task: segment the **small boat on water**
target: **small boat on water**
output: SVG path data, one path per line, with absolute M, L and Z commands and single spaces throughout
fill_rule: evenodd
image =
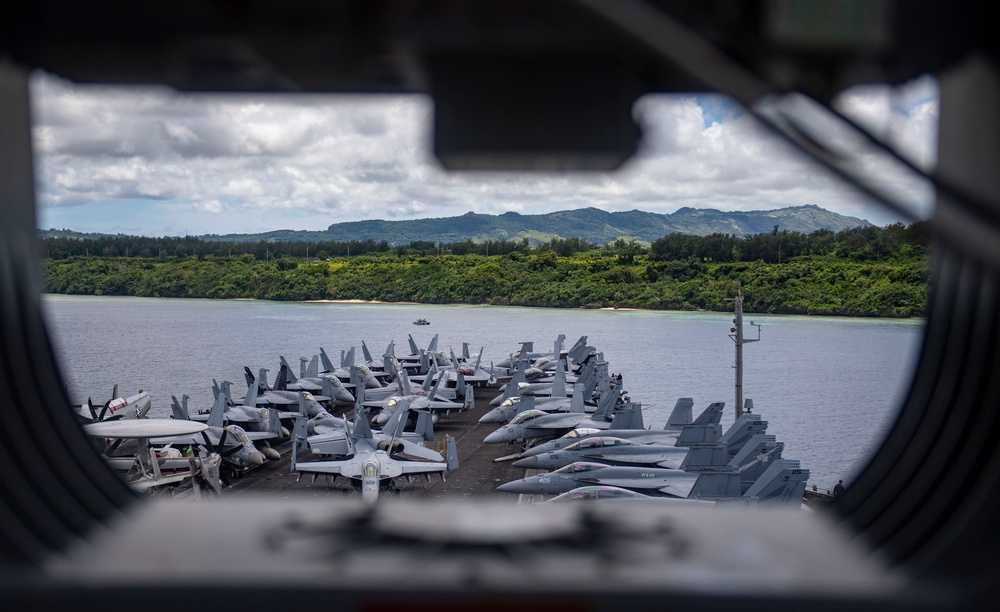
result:
M 429 321 L 423 318 L 420 318 L 413 322 L 416 325 L 429 325 L 430 323 Z

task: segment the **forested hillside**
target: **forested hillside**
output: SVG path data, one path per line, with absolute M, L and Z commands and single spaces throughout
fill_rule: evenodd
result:
M 301 243 L 228 244 L 175 239 L 129 239 L 92 241 L 58 238 L 43 240 L 44 266 L 49 291 L 56 293 L 285 300 L 350 299 L 436 303 L 470 303 L 562 307 L 617 307 L 728 310 L 737 282 L 743 283 L 748 312 L 890 316 L 918 316 L 924 314 L 929 284 L 925 234 L 919 226 L 894 225 L 886 228 L 868 227 L 836 232 L 824 230 L 807 234 L 775 231 L 744 237 L 719 234 L 703 237 L 667 235 L 646 248 L 622 239 L 602 249 L 581 240 L 554 240 L 532 249 L 525 242 L 463 243 L 442 246 L 427 242 L 392 248 L 380 243 L 331 243 L 305 257 Z

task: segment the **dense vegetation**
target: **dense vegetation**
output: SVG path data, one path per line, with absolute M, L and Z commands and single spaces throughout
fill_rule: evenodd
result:
M 56 293 L 174 297 L 247 298 L 279 300 L 350 299 L 436 303 L 471 303 L 563 307 L 617 307 L 728 310 L 737 281 L 745 287 L 747 310 L 754 312 L 883 316 L 918 316 L 924 313 L 929 283 L 925 233 L 919 225 L 867 227 L 835 232 L 821 230 L 808 234 L 777 231 L 744 237 L 719 234 L 701 237 L 670 234 L 645 247 L 622 239 L 601 248 L 579 239 L 556 239 L 530 249 L 527 242 L 458 243 L 447 245 L 418 241 L 401 248 L 371 241 L 344 243 L 241 243 L 203 242 L 197 239 L 117 237 L 92 240 L 49 238 L 43 241 L 45 272 L 49 290 Z

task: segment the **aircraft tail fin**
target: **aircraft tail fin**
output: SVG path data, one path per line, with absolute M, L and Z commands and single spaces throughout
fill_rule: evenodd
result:
M 401 437 L 406 424 L 407 416 L 410 411 L 409 405 L 409 401 L 404 400 L 397 405 L 382 428 L 382 433 L 390 435 L 393 439 Z
M 370 364 L 374 361 L 368 348 L 362 339 L 361 347 L 362 345 L 362 351 L 365 363 Z
M 603 418 L 608 418 L 615 407 L 620 396 L 620 390 L 609 390 L 602 394 L 597 408 L 591 418 L 595 420 Z
M 172 414 L 172 418 L 179 420 L 190 420 L 189 414 L 184 407 L 180 404 L 175 396 L 171 395 L 172 400 L 171 404 Z M 217 397 L 221 394 L 216 394 Z
M 567 352 L 567 357 L 576 363 L 578 363 L 588 356 L 589 351 L 587 349 L 587 336 L 581 336 Z M 560 342 L 560 353 L 562 347 Z
M 474 374 L 480 371 L 480 368 L 484 347 L 481 347 L 476 360 L 475 364 L 473 368 L 473 372 Z
M 267 382 L 267 372 L 270 371 L 265 368 L 260 368 L 259 370 L 257 382 L 258 382 L 258 387 L 261 392 L 265 391 L 269 389 Z
M 462 350 L 463 358 L 467 361 L 471 359 L 471 356 L 468 342 L 462 342 Z
M 691 424 L 692 420 L 693 398 L 680 398 L 677 401 L 664 427 L 665 430 L 680 430 L 683 425 Z
M 521 342 L 521 348 L 519 354 L 520 358 L 528 358 L 528 355 L 533 352 L 533 342 Z
M 440 388 L 444 382 L 446 377 L 440 372 L 436 381 L 427 396 L 429 401 L 433 400 L 436 396 Z M 430 372 L 425 380 L 425 384 L 432 379 Z
M 331 376 L 325 376 L 321 378 L 321 390 L 322 394 L 330 398 L 331 398 L 331 402 L 336 402 L 336 390 Z
M 341 367 L 345 368 L 349 368 L 355 365 L 355 357 L 356 351 L 354 346 L 351 346 L 347 351 L 343 358 Z
M 624 408 L 614 412 L 614 416 L 611 423 L 609 430 L 622 429 L 644 429 L 641 404 L 634 402 L 629 402 Z
M 452 436 L 446 436 L 446 459 L 448 472 L 459 468 L 459 462 L 456 439 Z
M 566 389 L 566 361 L 560 358 L 557 363 L 555 375 L 551 389 L 551 397 L 560 397 L 564 398 L 567 396 Z
M 578 380 L 573 387 L 573 393 L 570 404 L 569 413 L 581 413 L 585 412 L 584 401 L 585 384 Z
M 395 345 L 394 340 L 390 340 L 389 344 L 387 346 L 385 353 L 386 354 L 390 356 L 395 357 Z
M 553 349 L 553 356 L 558 357 L 563 353 L 565 338 L 565 334 L 559 334 L 554 342 Z
M 697 425 L 720 424 L 723 411 L 725 407 L 725 402 L 714 402 L 709 405 L 693 422 L 692 424 Z
M 410 349 L 410 355 L 418 355 L 420 352 L 411 334 L 408 334 L 408 341 Z
M 776 441 L 775 436 L 759 434 L 752 437 L 729 463 L 730 466 L 739 468 L 741 473 L 741 488 L 745 493 L 764 473 L 775 461 L 780 460 L 785 444 Z
M 753 435 L 766 433 L 768 422 L 763 420 L 761 416 L 757 414 L 744 414 L 735 420 L 732 426 L 721 437 L 720 442 L 726 444 L 730 458 L 734 457 Z
M 773 462 L 745 493 L 744 497 L 758 500 L 763 503 L 772 503 L 787 504 L 796 506 L 801 505 L 810 470 L 800 468 L 799 461 L 781 459 Z
M 434 375 L 436 371 L 436 368 L 428 370 L 421 385 L 421 387 L 425 394 L 430 393 L 432 388 Z
M 248 366 L 244 366 L 244 374 L 246 382 L 248 388 L 255 385 L 256 379 L 251 370 Z
M 285 358 L 279 355 L 279 364 L 286 369 L 286 383 L 293 383 L 297 382 L 297 378 L 294 374 Z M 279 375 L 280 373 L 280 366 L 279 368 Z
M 718 469 L 727 466 L 729 459 L 725 445 L 721 444 L 715 444 L 692 447 L 688 450 L 687 454 L 681 464 L 680 469 L 689 472 L 698 472 L 708 470 L 718 471 Z M 738 468 L 734 468 L 737 474 L 737 480 L 739 480 L 739 472 Z
M 232 382 L 224 380 L 219 386 L 220 390 L 224 394 L 227 405 L 236 405 L 232 398 L 231 391 Z
M 368 419 L 366 409 L 362 406 L 358 405 L 355 409 L 355 413 L 354 426 L 352 432 L 352 437 L 359 439 L 373 439 L 373 434 Z M 401 408 L 397 407 L 397 411 Z
M 433 417 L 429 412 L 421 410 L 422 411 L 417 411 L 417 416 L 415 429 L 416 433 L 422 434 L 424 440 L 427 441 L 433 442 L 434 438 L 433 421 Z
M 259 394 L 259 385 L 252 384 L 248 389 L 245 397 L 243 403 L 244 406 L 255 407 L 256 405 Z M 226 380 L 223 383 L 224 387 L 226 384 Z
M 308 363 L 304 377 L 311 378 L 315 378 L 319 377 L 319 356 L 314 354 Z
M 420 373 L 425 374 L 429 372 L 431 366 L 430 364 L 431 362 L 429 352 L 421 350 L 420 352 L 419 365 L 419 369 Z
M 711 499 L 734 498 L 740 497 L 740 479 L 739 470 L 728 468 L 724 470 L 700 473 L 689 494 L 687 499 Z
M 675 443 L 676 447 L 690 447 L 698 445 L 717 443 L 721 436 L 721 426 L 717 424 L 713 424 L 695 425 L 683 425 Z
M 309 418 L 305 395 L 301 391 L 298 395 L 298 412 L 296 415 L 293 430 L 293 442 L 292 459 L 293 465 L 292 469 L 294 472 L 294 467 L 296 455 L 298 448 L 308 446 L 307 438 L 308 436 L 308 424 Z
M 401 394 L 408 395 L 412 393 L 411 389 L 411 385 L 405 368 L 398 368 L 397 377 L 398 386 Z
M 226 404 L 224 395 L 220 393 L 216 398 L 206 423 L 209 427 L 223 427 L 224 424 Z
M 268 422 L 266 431 L 273 433 L 280 437 L 282 434 L 282 424 L 281 426 L 279 411 L 275 409 L 268 409 Z
M 463 410 L 470 410 L 475 407 L 474 400 L 474 389 L 472 384 L 465 384 L 465 391 L 463 401 Z
M 321 346 L 319 356 L 321 362 L 325 372 L 333 373 L 336 369 L 333 364 L 325 350 Z
M 220 392 L 221 388 L 217 382 L 213 377 L 212 381 L 212 385 L 213 397 L 217 396 Z
M 287 363 L 282 363 L 279 368 L 274 385 L 274 390 L 287 390 L 289 370 Z
M 456 396 L 464 397 L 467 384 L 465 380 L 465 374 L 461 368 L 457 370 L 456 379 Z
M 438 334 L 435 334 L 427 348 L 428 352 L 436 352 L 438 344 Z

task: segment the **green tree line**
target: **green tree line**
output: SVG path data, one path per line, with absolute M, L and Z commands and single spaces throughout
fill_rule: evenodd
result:
M 669 235 L 647 247 L 622 239 L 599 249 L 582 241 L 555 240 L 532 248 L 522 243 L 494 243 L 489 254 L 478 242 L 443 245 L 429 242 L 337 255 L 325 248 L 306 256 L 281 247 L 303 248 L 302 243 L 267 243 L 262 257 L 255 251 L 231 254 L 217 243 L 191 243 L 194 251 L 174 250 L 168 255 L 135 253 L 118 255 L 76 254 L 46 257 L 44 267 L 48 290 L 56 293 L 166 297 L 247 298 L 278 300 L 349 299 L 435 303 L 472 303 L 559 307 L 729 310 L 737 281 L 745 287 L 747 312 L 881 316 L 919 316 L 925 313 L 929 282 L 925 232 L 918 226 L 899 226 L 835 232 L 792 233 L 780 232 L 743 237 Z M 193 240 L 197 239 L 151 239 L 146 249 L 154 248 L 157 240 Z M 748 260 L 750 249 L 756 250 L 757 258 Z M 198 246 L 215 248 L 198 253 Z M 112 241 L 105 248 L 121 247 Z

